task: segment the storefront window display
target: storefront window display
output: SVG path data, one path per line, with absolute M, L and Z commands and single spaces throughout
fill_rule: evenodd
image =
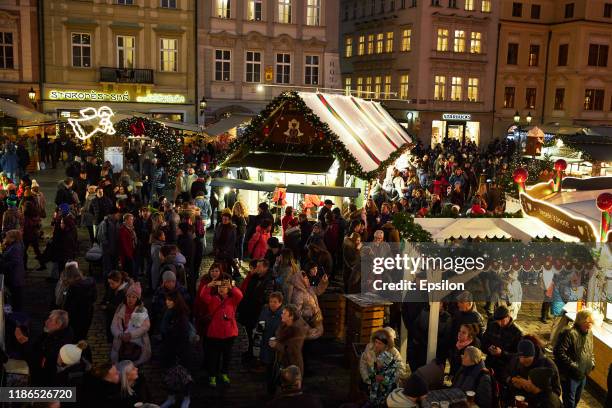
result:
M 434 120 L 432 123 L 432 137 L 431 142 L 433 146 L 442 142 L 445 137 L 462 141 L 466 143 L 471 142 L 479 144 L 480 134 L 480 122 L 472 121 L 461 122 L 457 121 Z

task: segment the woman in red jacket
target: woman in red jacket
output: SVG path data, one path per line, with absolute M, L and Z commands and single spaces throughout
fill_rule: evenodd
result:
M 228 373 L 234 339 L 238 336 L 238 328 L 235 316 L 237 307 L 244 295 L 238 288 L 233 286 L 230 275 L 224 274 L 223 279 L 210 282 L 203 290 L 201 294 L 202 299 L 207 306 L 210 323 L 208 325 L 206 336 L 206 342 L 208 346 L 207 356 L 208 360 L 209 385 L 215 388 L 217 384 L 217 378 L 220 372 L 220 379 L 223 384 L 229 384 L 230 380 Z

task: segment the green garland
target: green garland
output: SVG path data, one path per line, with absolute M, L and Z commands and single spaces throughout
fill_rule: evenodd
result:
M 271 151 L 290 153 L 298 153 L 312 155 L 320 155 L 326 152 L 331 152 L 339 161 L 343 162 L 347 173 L 365 180 L 371 180 L 379 176 L 387 167 L 393 163 L 407 150 L 413 146 L 411 143 L 406 143 L 390 155 L 386 160 L 382 161 L 378 169 L 366 172 L 340 139 L 306 104 L 295 91 L 290 91 L 281 94 L 270 102 L 245 128 L 243 136 L 232 141 L 229 147 L 219 159 L 219 163 L 223 163 L 231 153 L 241 149 L 251 150 L 263 147 Z M 272 114 L 286 103 L 291 103 L 302 114 L 304 118 L 314 129 L 316 134 L 322 134 L 323 143 L 309 146 L 300 145 L 276 144 L 265 141 L 261 142 L 264 127 L 269 124 L 271 129 L 273 124 L 268 123 Z

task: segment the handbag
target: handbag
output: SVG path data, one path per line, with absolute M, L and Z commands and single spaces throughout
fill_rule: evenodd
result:
M 119 360 L 129 360 L 133 362 L 138 360 L 142 353 L 142 347 L 132 342 L 122 342 L 118 352 L 118 356 Z
M 102 249 L 98 243 L 94 243 L 90 249 L 86 252 L 85 259 L 90 262 L 94 262 L 99 261 L 102 257 L 103 253 Z

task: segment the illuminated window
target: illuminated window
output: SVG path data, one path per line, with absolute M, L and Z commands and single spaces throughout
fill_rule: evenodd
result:
M 366 77 L 365 96 L 367 98 L 371 98 L 372 88 L 372 77 Z
M 409 74 L 404 74 L 400 76 L 399 99 L 409 99 Z
M 307 15 L 306 24 L 310 26 L 316 26 L 320 25 L 320 18 L 321 0 L 307 0 Z
M 454 42 L 454 52 L 465 52 L 465 31 L 461 30 L 455 30 L 454 35 L 455 35 Z
M 391 84 L 392 78 L 390 75 L 386 75 L 388 76 L 385 76 L 384 89 L 384 93 L 383 98 L 387 99 L 391 97 Z
M 117 50 L 118 68 L 134 68 L 135 64 L 135 37 L 131 36 L 117 36 Z
M 230 81 L 231 73 L 231 50 L 221 50 L 217 49 L 219 50 L 215 50 L 215 81 Z
M 515 87 L 505 87 L 504 98 L 504 108 L 514 108 L 515 106 Z
M 247 51 L 246 54 L 246 82 L 255 83 L 261 82 L 261 75 L 262 59 L 261 52 Z
M 161 42 L 160 57 L 160 61 L 161 71 L 173 72 L 177 72 L 178 57 L 178 39 L 163 39 L 162 37 Z
M 377 34 L 376 45 L 376 53 L 379 54 L 383 52 L 384 42 L 384 35 L 383 33 L 379 33 Z
M 248 19 L 252 21 L 261 21 L 262 19 L 262 4 L 263 0 L 249 0 L 248 7 Z
M 278 15 L 279 23 L 291 24 L 292 20 L 292 0 L 278 0 Z
M 91 39 L 90 34 L 80 33 L 72 33 L 72 67 L 91 67 Z M 13 54 L 12 33 L 0 33 L 0 68 L 13 68 Z
M 386 35 L 386 45 L 385 52 L 390 53 L 394 52 L 393 51 L 393 47 L 394 33 L 392 32 L 387 32 Z
M 364 37 L 363 35 L 359 37 L 358 51 L 358 55 L 363 56 L 365 53 L 365 35 Z
M 411 29 L 404 29 L 402 33 L 401 50 L 402 52 L 406 52 L 411 50 Z
M 367 54 L 370 55 L 374 53 L 374 44 L 375 38 L 374 34 L 370 34 L 369 36 L 368 34 L 368 41 Z
M 231 0 L 217 0 L 217 15 L 219 18 L 230 19 L 231 17 Z
M 358 97 L 362 97 L 363 85 L 363 78 L 361 77 L 360 76 L 357 80 L 357 87 L 356 92 L 357 90 L 357 95 Z
M 491 12 L 491 0 L 482 0 L 481 7 L 481 11 L 484 12 Z
M 517 43 L 509 43 L 508 45 L 507 58 L 507 64 L 510 65 L 517 65 L 518 63 L 519 44 Z
M 380 99 L 381 90 L 382 82 L 382 78 L 381 76 L 377 76 L 375 77 L 374 94 L 374 98 L 376 99 Z
M 437 51 L 448 51 L 448 44 L 449 30 L 447 29 L 438 29 L 437 32 Z
M 283 84 L 289 84 L 291 81 L 291 55 L 287 53 L 277 53 L 276 56 L 276 83 Z
M 345 57 L 348 58 L 352 57 L 353 51 L 353 39 L 352 37 L 349 37 L 345 38 Z
M 478 101 L 479 93 L 479 79 L 477 78 L 469 78 L 468 81 L 468 100 L 472 102 L 476 102 Z
M 584 106 L 584 110 L 591 111 L 602 111 L 603 109 L 605 95 L 605 91 L 602 89 L 586 89 L 585 91 Z
M 481 46 L 482 34 L 479 32 L 471 32 L 470 52 L 473 53 L 477 53 L 477 54 L 481 53 Z
M 531 44 L 530 46 L 529 53 L 529 57 L 528 64 L 530 67 L 534 67 L 538 66 L 539 62 L 539 54 L 540 46 L 536 44 Z
M 350 96 L 351 94 L 351 90 L 352 80 L 350 77 L 346 77 L 344 81 L 345 93 L 346 96 Z
M 535 109 L 536 103 L 537 92 L 537 88 L 526 88 L 526 102 L 525 107 L 531 109 Z
M 458 101 L 462 99 L 462 78 L 460 77 L 452 77 L 451 88 L 451 100 Z
M 565 89 L 563 88 L 557 88 L 555 91 L 555 96 L 554 109 L 557 110 L 564 110 L 564 103 Z
M 446 77 L 444 76 L 435 76 L 434 81 L 434 100 L 443 100 L 445 99 Z
M 464 9 L 467 11 L 473 11 L 474 9 L 474 0 L 465 0 L 465 5 Z
M 305 62 L 305 84 L 310 85 L 318 85 L 319 83 L 318 78 L 319 80 L 319 56 L 315 55 L 306 55 Z

